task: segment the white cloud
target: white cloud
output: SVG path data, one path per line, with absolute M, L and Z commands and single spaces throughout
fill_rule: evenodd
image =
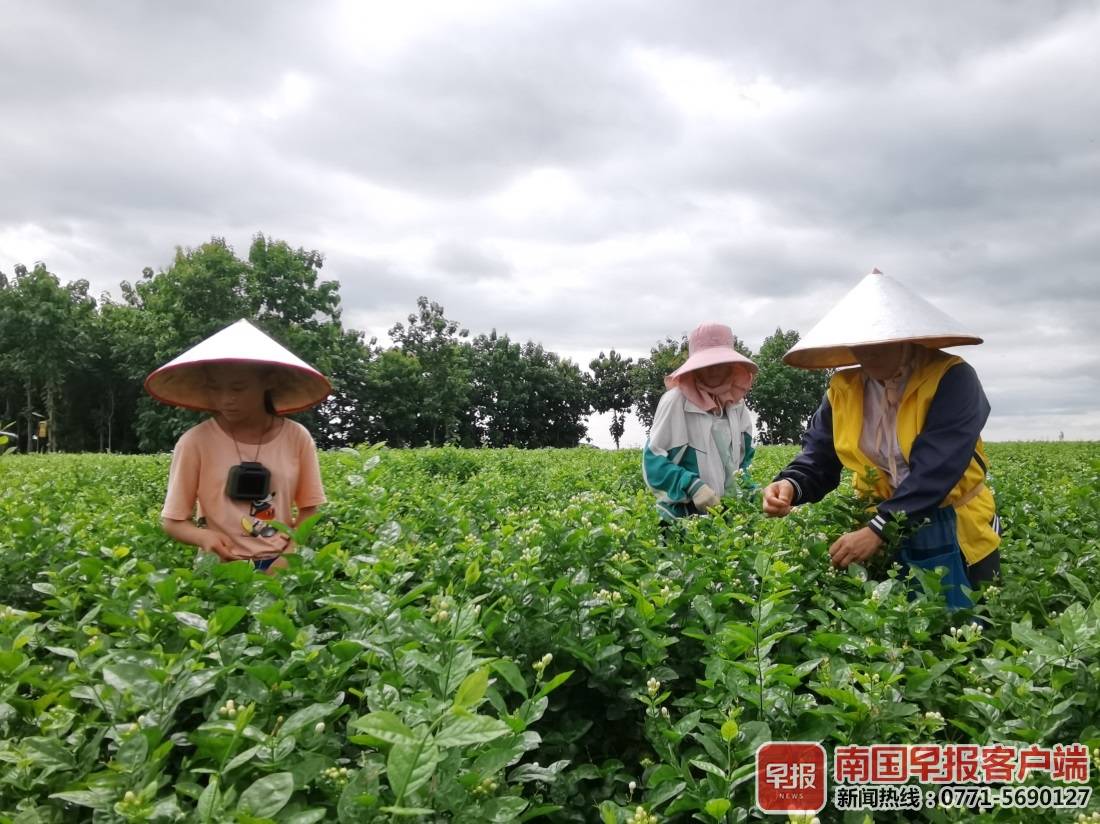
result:
M 1095 133 L 1100 117 L 1100 10 L 1091 2 L 866 4 L 711 2 L 417 2 L 383 5 L 334 0 L 301 6 L 262 3 L 116 4 L 109 13 L 82 2 L 31 4 L 0 0 L 7 36 L 0 60 L 0 269 L 43 260 L 64 279 L 88 278 L 95 294 L 171 261 L 175 245 L 194 246 L 217 234 L 243 250 L 257 230 L 326 252 L 325 276 L 341 280 L 346 320 L 381 336 L 425 293 L 476 334 L 494 327 L 522 341 L 531 337 L 585 365 L 602 348 L 643 356 L 655 341 L 707 319 L 724 319 L 753 348 L 778 326 L 806 331 L 864 272 L 877 265 L 971 325 L 988 342 L 961 352 L 975 364 L 994 405 L 988 437 L 1097 437 L 1100 389 L 1093 318 L 1100 314 L 1100 146 Z M 605 438 L 606 422 L 593 422 L 593 439 Z M 633 422 L 624 443 L 644 437 Z

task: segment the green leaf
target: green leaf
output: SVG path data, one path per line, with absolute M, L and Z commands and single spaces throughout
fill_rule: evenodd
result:
M 208 631 L 211 636 L 219 636 L 229 632 L 247 613 L 246 608 L 238 605 L 226 605 L 216 610 L 208 623 Z
M 316 512 L 300 522 L 293 531 L 293 541 L 300 546 L 307 546 L 318 522 L 324 513 Z
M 709 762 L 698 759 L 690 759 L 689 762 L 698 769 L 724 780 L 726 779 L 726 773 L 721 768 Z
M 1087 602 L 1092 600 L 1091 592 L 1086 584 L 1077 576 L 1069 572 L 1063 572 L 1062 574 L 1072 587 L 1083 600 Z
M 1028 624 L 1013 622 L 1011 626 L 1012 638 L 1034 651 L 1047 656 L 1059 656 L 1062 652 L 1062 646 L 1052 638 L 1041 633 Z
M 313 727 L 316 723 L 325 719 L 337 711 L 344 701 L 344 694 L 339 692 L 332 702 L 324 703 L 317 703 L 299 710 L 295 712 L 286 719 L 279 730 L 279 735 L 291 735 L 307 727 Z
M 619 820 L 619 807 L 613 802 L 609 800 L 604 800 L 599 807 L 600 817 L 602 824 L 618 824 Z
M 388 711 L 379 711 L 371 713 L 356 720 L 352 725 L 356 729 L 382 741 L 393 744 L 402 744 L 416 741 L 414 734 L 396 715 Z
M 218 790 L 218 776 L 210 776 L 210 780 L 205 789 L 199 797 L 199 801 L 195 808 L 201 822 L 209 822 L 215 813 L 221 799 L 221 794 Z
M 505 723 L 497 719 L 482 715 L 457 717 L 440 731 L 435 738 L 436 745 L 441 748 L 447 748 L 485 743 L 511 733 L 511 728 Z
M 489 683 L 489 669 L 484 667 L 468 674 L 459 686 L 454 699 L 454 708 L 459 709 L 467 709 L 477 706 L 483 699 Z
M 257 619 L 261 625 L 275 629 L 287 640 L 293 642 L 296 638 L 298 629 L 282 609 L 282 605 L 277 603 L 270 606 L 258 615 Z
M 422 738 L 396 743 L 391 747 L 387 760 L 387 779 L 399 802 L 407 795 L 422 786 L 430 780 L 440 759 L 440 754 L 438 749 L 425 732 Z
M 718 618 L 709 598 L 706 594 L 699 594 L 691 602 L 692 607 L 702 618 L 708 630 L 713 632 L 717 624 Z
M 435 812 L 432 808 L 394 806 L 380 807 L 380 811 L 389 815 L 401 817 L 420 817 L 425 815 L 429 815 Z
M 204 633 L 208 632 L 208 622 L 202 617 L 192 612 L 180 611 L 172 613 L 178 621 L 186 626 Z
M 135 734 L 124 740 L 119 746 L 115 758 L 116 763 L 127 768 L 135 769 L 141 766 L 147 759 L 149 750 L 147 738 L 142 734 Z
M 731 806 L 731 802 L 724 798 L 717 798 L 708 800 L 705 806 L 705 811 L 714 818 L 719 819 L 723 817 L 729 810 Z
M 269 687 L 279 680 L 281 676 L 279 669 L 269 662 L 262 662 L 255 665 L 244 667 L 245 672 L 263 683 L 264 685 Z
M 465 572 L 464 580 L 467 587 L 471 586 L 479 580 L 481 576 L 480 566 L 475 558 L 468 565 Z
M 560 805 L 552 804 L 543 804 L 526 810 L 518 820 L 520 823 L 544 817 L 563 809 Z
M 536 699 L 545 697 L 551 692 L 566 682 L 570 678 L 574 671 L 573 670 L 560 673 L 544 684 L 535 697 Z
M 724 722 L 721 727 L 720 731 L 723 741 L 728 743 L 738 736 L 739 728 L 737 722 L 731 719 Z
M 517 665 L 511 661 L 504 659 L 499 659 L 491 663 L 492 669 L 498 674 L 517 692 L 526 697 L 527 695 L 527 686 L 524 678 Z
M 0 673 L 7 674 L 12 673 L 28 659 L 22 652 L 5 650 L 0 652 Z
M 271 818 L 285 806 L 294 792 L 294 777 L 288 772 L 280 772 L 258 779 L 243 792 L 238 803 L 238 811 L 260 818 Z
M 878 583 L 873 589 L 872 594 L 875 600 L 881 601 L 887 597 L 895 584 L 895 580 L 891 579 L 887 579 Z
M 114 663 L 103 667 L 102 676 L 105 683 L 122 693 L 129 693 L 137 700 L 147 705 L 154 701 L 160 690 L 160 685 L 152 676 L 151 670 L 134 663 Z
M 521 765 L 510 772 L 507 778 L 509 783 L 519 783 L 534 782 L 551 783 L 555 782 L 560 774 L 569 764 L 569 760 L 559 760 L 544 768 L 537 763 L 529 763 Z
M 323 821 L 329 816 L 329 810 L 326 808 L 312 808 L 291 814 L 282 819 L 281 824 L 316 824 Z
M 76 805 L 99 810 L 109 810 L 116 796 L 115 791 L 108 789 L 97 789 L 95 790 L 81 790 L 53 793 L 49 797 L 61 800 Z
M 254 758 L 261 750 L 261 745 L 256 745 L 239 753 L 225 765 L 221 772 L 222 777 L 226 775 L 234 769 L 247 763 Z
M 646 800 L 651 806 L 655 807 L 667 801 L 672 798 L 679 796 L 686 787 L 686 782 L 678 781 L 680 782 L 664 784 L 654 792 L 647 796 Z
M 528 806 L 529 802 L 522 798 L 515 796 L 502 796 L 490 800 L 482 806 L 482 820 L 496 824 L 507 824 L 516 820 Z

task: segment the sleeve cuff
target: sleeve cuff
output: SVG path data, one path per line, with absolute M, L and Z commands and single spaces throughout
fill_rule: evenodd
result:
M 884 538 L 884 533 L 886 526 L 894 520 L 894 514 L 879 509 L 871 520 L 867 525 L 879 538 Z
M 703 480 L 701 478 L 697 478 L 688 488 L 687 493 L 687 498 L 691 500 L 704 484 Z
M 792 506 L 800 504 L 803 498 L 803 491 L 801 485 L 792 477 L 781 474 L 774 479 L 774 481 L 779 481 L 784 480 L 790 482 L 794 488 L 795 492 L 794 498 L 792 502 Z

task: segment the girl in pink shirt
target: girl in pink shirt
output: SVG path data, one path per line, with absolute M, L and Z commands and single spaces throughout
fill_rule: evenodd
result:
M 163 528 L 171 537 L 217 555 L 224 561 L 247 559 L 264 572 L 287 566 L 283 554 L 293 551 L 290 539 L 269 523 L 276 520 L 291 527 L 313 514 L 325 500 L 314 441 L 304 426 L 280 416 L 313 406 L 329 394 L 330 385 L 323 375 L 242 319 L 150 374 L 145 389 L 165 403 L 213 412 L 213 416 L 185 432 L 175 445 L 162 517 Z

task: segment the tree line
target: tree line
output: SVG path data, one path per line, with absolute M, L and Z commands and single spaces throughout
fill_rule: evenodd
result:
M 245 317 L 331 378 L 334 392 L 323 405 L 294 417 L 307 425 L 321 448 L 382 441 L 394 446 L 435 445 L 545 447 L 574 447 L 587 437 L 585 418 L 594 411 L 611 413 L 610 433 L 618 446 L 631 409 L 648 429 L 668 375 L 687 357 L 687 338 L 668 338 L 653 345 L 649 355 L 634 361 L 611 349 L 590 361 L 589 371 L 532 341 L 521 343 L 495 331 L 473 336 L 427 296 L 418 299 L 415 311 L 389 329 L 390 347 L 342 324 L 338 281 L 320 278 L 324 255 L 260 235 L 254 236 L 246 257 L 241 257 L 221 238 L 191 249 L 178 249 L 171 265 L 158 273 L 147 267 L 137 282 L 121 282 L 118 296 L 92 297 L 85 279 L 64 283 L 42 263 L 0 274 L 0 429 L 23 450 L 47 444 L 51 450 L 145 452 L 169 450 L 182 432 L 198 420 L 198 414 L 165 406 L 145 395 L 141 383 L 150 371 L 237 319 Z M 755 354 L 739 343 L 738 347 L 762 367 L 746 403 L 757 413 L 760 439 L 771 444 L 798 440 L 827 383 L 827 375 L 786 368 L 780 357 L 798 338 L 797 331 L 777 329 Z M 43 423 L 46 438 L 35 440 Z

